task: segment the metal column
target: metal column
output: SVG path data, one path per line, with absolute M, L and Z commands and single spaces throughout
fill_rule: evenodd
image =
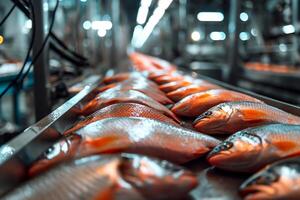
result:
M 111 0 L 111 6 L 112 24 L 113 24 L 112 31 L 112 41 L 110 57 L 110 66 L 111 68 L 115 68 L 118 66 L 119 52 L 118 47 L 120 36 L 120 29 L 119 31 L 120 23 L 120 0 Z
M 240 25 L 239 16 L 240 12 L 241 2 L 240 0 L 231 0 L 230 3 L 230 13 L 228 27 L 229 40 L 228 47 L 228 64 L 229 70 L 225 73 L 225 80 L 231 83 L 234 84 L 236 83 L 240 68 L 239 64 L 239 54 L 238 50 L 239 46 L 238 45 L 239 39 Z
M 295 29 L 295 34 L 293 36 L 293 55 L 292 60 L 294 65 L 296 65 L 299 60 L 299 54 L 298 49 L 299 51 L 298 44 L 298 35 L 299 31 L 298 29 L 298 25 L 299 9 L 298 11 L 299 5 L 299 0 L 293 0 L 292 3 L 292 24 L 294 25 Z
M 35 111 L 35 115 L 36 121 L 47 115 L 51 111 L 50 102 L 50 94 L 48 78 L 49 63 L 48 62 L 48 44 L 46 44 L 45 48 L 36 61 L 34 65 L 34 93 Z M 43 42 L 45 38 L 45 22 L 47 22 L 46 14 L 44 17 L 44 11 L 43 6 L 44 0 L 34 0 L 34 6 L 36 31 L 35 38 L 33 48 L 33 58 L 37 55 L 41 48 Z
M 179 27 L 180 29 L 178 33 L 178 49 L 182 56 L 184 54 L 185 50 L 185 46 L 187 42 L 186 39 L 187 41 L 187 0 L 179 0 Z

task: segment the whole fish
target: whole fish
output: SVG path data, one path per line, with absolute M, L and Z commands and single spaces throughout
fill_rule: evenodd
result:
M 154 119 L 167 123 L 174 124 L 172 125 L 178 126 L 178 123 L 163 114 L 157 110 L 154 109 L 147 106 L 135 103 L 116 103 L 118 104 L 113 104 L 97 111 L 83 120 L 79 122 L 73 127 L 65 132 L 65 134 L 69 134 L 95 121 L 97 121 L 105 118 L 120 117 L 143 117 L 147 118 Z
M 177 90 L 177 89 L 188 86 L 192 84 L 190 81 L 184 80 L 178 80 L 180 81 L 175 81 L 164 84 L 159 86 L 159 89 L 165 92 L 166 93 Z
M 80 113 L 85 116 L 91 114 L 96 111 L 107 106 L 117 103 L 136 103 L 148 106 L 149 107 L 153 108 L 161 112 L 167 116 L 173 118 L 176 122 L 180 122 L 178 118 L 171 111 L 161 104 L 150 97 L 146 95 L 141 92 L 134 90 L 132 90 L 124 91 L 112 88 L 98 95 L 98 96 L 88 103 L 82 109 Z
M 268 125 L 245 129 L 234 134 L 213 149 L 208 156 L 209 163 L 219 168 L 232 171 L 243 172 L 251 172 L 256 171 L 268 164 L 281 159 L 294 156 L 300 155 L 300 125 L 276 124 Z
M 184 79 L 184 77 L 180 75 L 165 75 L 161 76 L 157 78 L 154 79 L 154 83 L 155 82 L 160 85 L 163 84 L 165 84 L 171 82 L 182 80 Z
M 125 72 L 116 74 L 112 76 L 106 77 L 103 78 L 102 82 L 106 84 L 109 84 L 119 82 L 132 78 L 142 78 L 143 76 L 143 74 L 139 72 L 135 72 L 136 71 L 132 72 Z
M 140 79 L 128 79 L 128 80 L 117 83 L 113 83 L 97 89 L 97 91 L 102 92 L 103 92 L 111 88 L 124 91 L 129 90 L 136 90 L 141 92 L 145 94 L 155 100 L 163 104 L 172 104 L 173 102 L 160 90 L 156 84 L 154 85 L 153 86 L 154 83 L 147 80 L 146 82 L 144 79 L 138 78 Z
M 220 88 L 219 86 L 207 83 L 208 84 L 196 85 L 191 85 L 179 88 L 179 89 L 172 91 L 168 93 L 167 92 L 167 97 L 168 97 L 174 101 L 177 102 L 190 95 L 201 92 L 206 91 L 211 89 L 215 89 Z
M 240 188 L 240 194 L 247 200 L 298 200 L 300 196 L 300 187 L 299 189 L 300 181 L 300 162 L 299 158 L 293 158 L 280 161 L 268 166 L 262 170 L 252 176 L 243 183 Z
M 300 117 L 290 114 L 284 111 L 266 104 L 255 102 L 229 102 L 220 104 L 210 109 L 201 115 L 193 122 L 194 128 L 201 132 L 208 134 L 231 134 L 246 128 L 251 127 L 273 123 L 298 124 L 300 124 Z
M 75 133 L 83 137 L 79 151 L 81 155 L 88 155 L 96 153 L 110 153 L 121 152 L 142 154 L 156 157 L 178 163 L 184 163 L 203 155 L 209 151 L 219 143 L 219 140 L 209 136 L 190 130 L 174 126 L 170 124 L 164 123 L 156 120 L 138 117 L 129 117 L 125 118 L 111 118 L 105 119 L 91 123 L 75 132 Z
M 198 116 L 209 109 L 221 103 L 237 101 L 261 102 L 262 103 L 263 102 L 255 98 L 238 92 L 233 91 L 224 89 L 213 89 L 211 90 L 210 90 L 194 94 L 188 96 L 183 99 L 175 104 L 172 108 L 172 112 L 179 116 L 183 116 L 192 117 Z
M 189 171 L 185 170 L 181 167 L 172 164 L 165 161 L 161 161 L 142 156 L 132 155 L 123 155 L 121 156 L 116 155 L 112 156 L 96 156 L 86 157 L 63 163 L 54 168 L 49 170 L 44 173 L 29 180 L 6 195 L 3 199 L 8 200 L 12 199 L 33 200 L 41 200 L 39 199 L 52 200 L 95 199 L 103 200 L 118 199 L 163 199 L 167 197 L 180 199 L 187 195 L 187 193 L 197 185 L 197 178 Z

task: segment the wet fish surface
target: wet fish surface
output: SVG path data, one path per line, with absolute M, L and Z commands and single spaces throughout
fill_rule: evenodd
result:
M 86 116 L 87 115 L 91 114 L 100 109 L 113 104 L 118 103 L 126 103 L 124 102 L 131 103 L 137 103 L 145 105 L 160 111 L 167 116 L 171 117 L 173 119 L 178 122 L 180 122 L 178 118 L 171 111 L 161 104 L 150 97 L 146 95 L 141 92 L 133 90 L 124 91 L 112 88 L 102 93 L 101 93 L 95 98 L 82 108 L 81 113 L 81 114 Z
M 2 198 L 6 200 L 15 199 L 26 199 L 30 200 L 41 199 L 57 200 L 86 199 L 99 199 L 103 200 L 116 199 L 158 199 L 175 198 L 179 199 L 187 195 L 187 193 L 197 185 L 197 178 L 189 171 L 185 170 L 181 167 L 172 164 L 166 161 L 161 161 L 143 156 L 131 155 L 123 155 L 121 156 L 116 155 L 112 156 L 96 156 L 86 157 L 63 163 L 26 182 Z
M 91 123 L 105 118 L 120 117 L 143 117 L 147 118 L 154 119 L 168 123 L 178 126 L 178 123 L 176 122 L 172 119 L 166 116 L 157 110 L 144 105 L 139 104 L 135 103 L 117 103 L 103 108 L 97 111 L 83 120 L 79 122 L 74 126 L 65 132 L 65 134 L 69 134 Z
M 131 117 L 127 118 L 109 118 L 94 122 L 74 132 L 82 137 L 82 142 L 79 150 L 81 155 L 88 155 L 98 153 L 112 153 L 119 152 L 134 153 L 152 156 L 178 163 L 184 163 L 199 157 L 205 154 L 218 144 L 220 141 L 214 138 L 191 130 L 178 127 L 165 123 L 156 120 L 138 117 Z
M 255 102 L 230 102 L 217 105 L 205 112 L 201 115 L 193 122 L 194 128 L 203 133 L 210 134 L 232 134 L 240 130 L 250 127 L 274 123 L 280 123 L 300 125 L 300 117 L 291 114 L 279 109 L 266 104 Z
M 297 158 L 288 159 L 280 161 L 268 166 L 252 176 L 243 183 L 240 188 L 240 192 L 244 198 L 244 199 L 249 200 L 298 200 L 300 196 L 300 161 L 299 157 Z
M 289 157 L 300 155 L 300 125 L 276 124 L 268 125 L 245 129 L 234 134 L 221 143 L 212 150 L 208 156 L 209 163 L 219 168 L 232 171 L 241 172 L 254 172 L 260 169 L 266 165 L 275 161 Z
M 190 81 L 182 80 L 178 80 L 180 81 L 175 81 L 164 84 L 160 86 L 159 85 L 159 89 L 167 93 L 178 89 L 183 87 L 188 86 L 192 84 Z
M 262 101 L 248 95 L 233 91 L 224 89 L 213 89 L 211 90 L 210 90 L 194 94 L 188 96 L 183 99 L 175 104 L 172 108 L 172 112 L 180 116 L 194 117 L 199 115 L 211 108 L 221 103 L 237 101 L 262 102 Z

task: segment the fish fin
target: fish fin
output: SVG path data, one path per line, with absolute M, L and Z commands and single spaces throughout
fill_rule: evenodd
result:
M 294 149 L 299 146 L 294 142 L 292 141 L 277 141 L 272 143 L 280 150 L 286 152 L 294 150 Z
M 244 121 L 255 123 L 259 123 L 265 121 L 265 119 L 266 113 L 262 111 L 258 110 L 250 109 L 246 110 L 245 110 L 242 112 L 243 114 Z

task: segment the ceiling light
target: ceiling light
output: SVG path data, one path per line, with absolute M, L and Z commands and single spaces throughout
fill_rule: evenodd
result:
M 191 34 L 191 39 L 194 41 L 199 41 L 201 37 L 200 38 L 200 33 L 197 31 L 193 31 Z
M 206 21 L 215 22 L 219 22 L 224 20 L 224 16 L 223 13 L 219 12 L 199 12 L 197 16 L 197 19 L 200 21 Z
M 224 40 L 226 39 L 226 34 L 223 32 L 211 32 L 210 34 L 210 38 L 215 41 Z

